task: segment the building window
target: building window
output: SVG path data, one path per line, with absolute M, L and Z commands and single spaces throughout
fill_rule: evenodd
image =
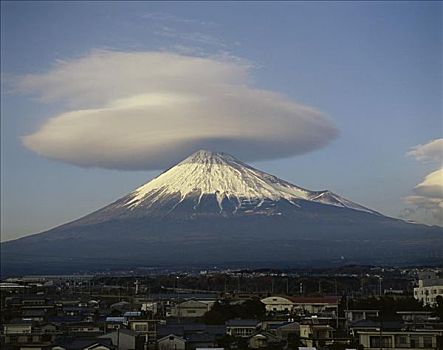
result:
M 50 334 L 46 334 L 42 336 L 42 341 L 44 342 L 51 341 L 51 339 L 52 339 Z
M 392 343 L 391 338 L 390 336 L 381 336 L 383 337 L 377 336 L 371 336 L 370 339 L 370 346 L 371 348 L 388 347 L 388 348 L 392 347 Z
M 18 341 L 18 336 L 14 336 L 13 335 L 9 336 L 9 339 L 10 343 L 17 343 Z
M 415 335 L 412 335 L 410 338 L 410 347 L 413 348 L 417 348 L 419 345 L 419 337 Z
M 395 343 L 396 347 L 407 348 L 408 346 L 407 336 L 403 335 L 397 335 L 395 338 Z
M 424 336 L 423 339 L 423 347 L 426 348 L 431 348 L 433 347 L 432 336 Z
M 147 329 L 146 325 L 136 324 L 134 327 L 135 331 L 146 331 Z

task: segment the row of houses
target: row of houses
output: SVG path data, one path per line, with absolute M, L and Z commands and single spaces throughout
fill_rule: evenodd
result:
M 48 293 L 43 285 L 41 291 L 28 295 L 25 288 L 19 288 L 2 298 L 2 313 L 6 312 L 9 316 L 3 318 L 1 333 L 1 348 L 9 350 L 142 350 L 153 349 L 172 350 L 176 349 L 191 350 L 203 348 L 246 349 L 297 349 L 302 346 L 319 349 L 350 349 L 359 347 L 366 350 L 382 349 L 410 349 L 433 350 L 442 346 L 443 326 L 432 311 L 402 311 L 397 313 L 398 322 L 379 322 L 380 310 L 340 309 L 339 298 L 334 296 L 310 297 L 279 295 L 269 295 L 259 299 L 266 313 L 259 319 L 229 319 L 222 324 L 215 325 L 203 324 L 203 318 L 221 298 L 229 305 L 239 305 L 257 296 L 244 294 L 228 298 L 215 293 L 183 293 L 153 294 L 149 297 L 138 295 L 107 299 L 99 295 L 91 296 L 82 290 L 75 294 Z

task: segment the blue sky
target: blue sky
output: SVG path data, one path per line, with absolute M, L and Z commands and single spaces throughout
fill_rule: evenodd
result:
M 44 157 L 24 146 L 20 137 L 36 133 L 51 118 L 71 110 L 85 107 L 69 105 L 69 97 L 42 101 L 40 97 L 53 87 L 39 86 L 38 91 L 16 88 L 24 76 L 49 73 L 57 62 L 70 62 L 100 50 L 107 52 L 165 52 L 232 62 L 248 65 L 246 83 L 255 90 L 273 91 L 288 100 L 314 108 L 328 116 L 339 135 L 301 155 L 280 158 L 278 151 L 270 160 L 253 162 L 254 166 L 308 189 L 329 189 L 354 201 L 391 216 L 402 217 L 430 224 L 441 224 L 441 220 L 427 210 L 423 210 L 404 200 L 414 194 L 414 187 L 441 165 L 441 160 L 420 161 L 406 154 L 412 147 L 442 138 L 442 3 L 416 2 L 101 2 L 1 2 L 1 63 L 2 74 L 1 119 L 1 187 L 2 241 L 41 231 L 79 217 L 115 200 L 159 173 L 155 170 L 130 171 L 78 166 Z M 206 118 L 212 118 L 209 110 Z

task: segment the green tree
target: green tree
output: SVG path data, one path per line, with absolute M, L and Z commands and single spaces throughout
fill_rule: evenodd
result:
M 227 320 L 232 319 L 238 318 L 245 319 L 262 319 L 265 315 L 265 305 L 258 299 L 252 299 L 244 302 L 244 303 L 237 305 L 232 305 L 226 301 L 217 302 L 213 305 L 212 309 L 205 314 L 203 319 L 206 324 L 224 324 Z
M 435 308 L 435 314 L 441 319 L 439 320 L 443 320 L 443 297 L 439 295 L 439 296 L 436 297 L 436 300 L 437 304 Z

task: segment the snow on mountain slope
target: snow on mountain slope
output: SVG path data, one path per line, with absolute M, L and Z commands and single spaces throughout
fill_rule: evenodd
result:
M 237 203 L 239 208 L 244 203 L 258 202 L 257 208 L 265 201 L 276 201 L 285 199 L 295 206 L 300 206 L 300 200 L 304 200 L 377 214 L 376 212 L 352 202 L 329 191 L 310 191 L 289 183 L 274 176 L 253 168 L 230 155 L 223 153 L 200 150 L 146 184 L 138 188 L 127 197 L 128 199 L 122 206 L 133 209 L 141 205 L 146 205 L 145 201 L 149 200 L 151 204 L 161 200 L 167 196 L 179 194 L 180 202 L 191 196 L 198 196 L 198 204 L 204 195 L 215 195 L 221 211 L 223 199 L 226 198 Z

